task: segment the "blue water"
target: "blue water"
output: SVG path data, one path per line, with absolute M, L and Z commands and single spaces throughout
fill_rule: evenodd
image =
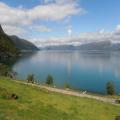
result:
M 118 52 L 101 52 L 96 51 L 92 52 L 70 51 L 38 51 L 40 52 L 32 53 L 27 53 L 25 54 L 21 57 L 12 65 L 12 69 L 18 73 L 17 78 L 21 80 L 26 80 L 28 74 L 34 74 L 37 82 L 44 83 L 46 78 L 48 74 L 52 75 L 54 79 L 54 84 L 58 87 L 63 87 L 66 83 L 70 85 L 73 89 L 84 90 L 88 91 L 89 92 L 105 94 L 106 92 L 106 83 L 110 81 L 111 81 L 115 84 L 116 92 L 120 94 L 120 53 Z

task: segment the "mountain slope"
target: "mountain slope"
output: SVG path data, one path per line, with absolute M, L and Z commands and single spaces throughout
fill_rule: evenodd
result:
M 2 28 L 0 24 L 0 58 L 9 57 L 15 56 L 18 55 L 19 51 L 15 46 L 15 45 L 8 35 L 4 33 L 3 29 Z
M 28 41 L 20 38 L 16 36 L 10 36 L 10 37 L 18 49 L 22 50 L 23 51 L 30 51 L 39 50 L 35 45 Z
M 112 45 L 113 44 L 109 41 L 100 41 L 98 42 L 93 42 L 81 45 L 82 46 L 77 47 L 78 49 L 83 50 L 110 50 Z

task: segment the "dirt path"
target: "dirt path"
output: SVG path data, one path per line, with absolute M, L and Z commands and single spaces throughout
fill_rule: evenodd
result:
M 22 84 L 34 86 L 39 88 L 42 89 L 49 90 L 47 91 L 53 92 L 60 93 L 73 96 L 82 97 L 93 99 L 103 102 L 110 103 L 115 105 L 119 105 L 120 107 L 120 104 L 118 104 L 114 101 L 117 100 L 113 98 L 101 97 L 103 96 L 90 95 L 84 92 L 76 92 L 71 90 L 67 90 L 55 88 L 47 86 L 37 84 L 33 84 L 20 81 L 16 81 L 14 82 L 22 83 Z

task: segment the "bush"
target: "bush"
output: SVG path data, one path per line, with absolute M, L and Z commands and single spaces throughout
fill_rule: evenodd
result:
M 64 88 L 69 88 L 70 90 L 70 85 L 67 83 L 65 83 L 64 86 Z
M 107 94 L 110 95 L 114 95 L 115 93 L 115 88 L 113 83 L 112 82 L 108 82 L 106 86 Z
M 8 66 L 0 63 L 0 76 L 8 76 L 9 70 L 10 70 Z
M 27 79 L 28 83 L 31 82 L 29 83 L 34 83 L 34 76 L 35 75 L 31 74 L 29 75 L 28 75 Z
M 48 75 L 46 80 L 46 84 L 51 85 L 53 84 L 53 77 L 50 75 Z

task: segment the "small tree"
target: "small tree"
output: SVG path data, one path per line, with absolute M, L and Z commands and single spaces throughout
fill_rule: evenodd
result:
M 115 93 L 115 88 L 113 82 L 108 82 L 106 86 L 107 94 L 110 95 L 114 95 Z
M 64 89 L 65 88 L 69 89 L 70 87 L 71 86 L 67 83 L 65 83 L 64 85 Z
M 51 85 L 53 84 L 53 77 L 50 75 L 48 75 L 46 80 L 46 84 Z
M 10 70 L 8 66 L 0 63 L 0 76 L 8 76 L 8 74 Z
M 28 84 L 30 81 L 30 83 L 34 83 L 34 75 L 33 74 L 29 74 L 27 77 Z

